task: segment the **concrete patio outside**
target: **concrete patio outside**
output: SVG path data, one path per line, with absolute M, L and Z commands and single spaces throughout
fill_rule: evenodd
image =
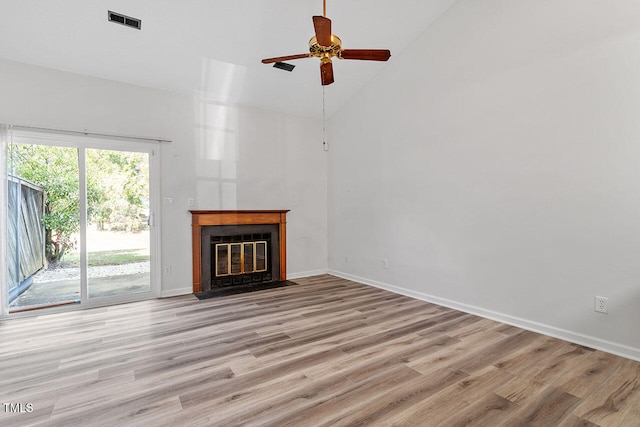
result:
M 33 284 L 25 291 L 9 304 L 9 309 L 14 311 L 26 308 L 60 304 L 80 301 L 80 268 L 57 268 L 44 270 L 35 275 Z M 90 266 L 87 270 L 88 280 L 88 298 L 96 298 L 145 292 L 149 291 L 150 285 L 150 263 L 149 260 L 115 265 Z M 103 251 L 122 250 L 128 250 L 149 255 L 149 232 L 122 232 L 100 231 L 93 227 L 87 227 L 87 250 L 90 254 Z
M 80 280 L 73 278 L 47 282 L 33 283 L 31 287 L 14 300 L 10 305 L 10 310 L 20 308 L 44 306 L 80 301 Z M 88 293 L 89 298 L 96 298 L 136 293 L 149 291 L 150 281 L 150 272 L 146 272 L 103 277 L 89 278 Z

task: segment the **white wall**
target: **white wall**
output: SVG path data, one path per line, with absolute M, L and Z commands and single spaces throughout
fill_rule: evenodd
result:
M 162 276 L 161 293 L 166 296 L 190 292 L 192 284 L 191 261 L 191 219 L 187 209 L 289 209 L 287 234 L 288 256 L 287 270 L 290 278 L 327 271 L 326 153 L 322 149 L 322 128 L 317 120 L 290 116 L 261 110 L 220 105 L 197 96 L 157 90 L 7 61 L 0 60 L 0 123 L 15 124 L 69 130 L 80 130 L 147 137 L 162 137 L 174 141 L 161 147 L 161 197 L 172 197 L 175 205 L 162 207 L 161 260 L 163 267 L 171 265 L 171 274 Z M 190 208 L 186 205 L 189 198 L 195 199 L 195 206 Z
M 329 268 L 334 273 L 627 356 L 640 360 L 640 73 L 640 2 L 629 0 L 610 2 L 594 0 L 538 0 L 534 1 L 462 0 L 403 53 L 394 55 L 382 75 L 329 121 Z M 594 313 L 594 295 L 609 297 L 609 315 Z

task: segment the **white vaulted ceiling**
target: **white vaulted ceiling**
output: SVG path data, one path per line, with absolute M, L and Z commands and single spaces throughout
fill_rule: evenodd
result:
M 312 15 L 322 15 L 322 0 L 0 0 L 0 58 L 149 87 L 200 95 L 218 102 L 262 108 L 298 115 L 318 117 L 322 114 L 322 89 L 317 58 L 290 61 L 297 67 L 290 73 L 260 63 L 262 58 L 308 52 L 308 39 L 313 35 Z M 391 49 L 392 57 L 388 63 L 334 60 L 335 83 L 325 88 L 327 114 L 334 112 L 401 54 L 406 48 L 458 0 L 327 0 L 327 16 L 333 21 L 333 32 L 341 38 L 344 48 Z M 142 19 L 142 31 L 133 29 L 107 21 L 107 10 Z

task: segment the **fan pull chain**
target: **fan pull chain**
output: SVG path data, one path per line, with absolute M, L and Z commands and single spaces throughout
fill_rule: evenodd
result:
M 322 108 L 322 122 L 323 130 L 322 128 L 323 134 L 323 149 L 325 152 L 330 150 L 329 149 L 326 139 L 326 125 L 325 104 L 325 88 L 323 85 L 322 90 L 322 101 L 323 99 Z

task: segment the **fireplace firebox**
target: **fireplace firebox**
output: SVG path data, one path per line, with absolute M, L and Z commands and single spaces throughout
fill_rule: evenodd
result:
M 266 283 L 274 281 L 274 277 L 279 277 L 279 258 L 271 255 L 278 252 L 279 248 L 278 226 L 274 224 L 254 225 L 238 225 L 205 226 L 201 228 L 201 247 L 202 251 L 201 282 L 203 291 L 211 290 L 222 287 L 255 283 Z

